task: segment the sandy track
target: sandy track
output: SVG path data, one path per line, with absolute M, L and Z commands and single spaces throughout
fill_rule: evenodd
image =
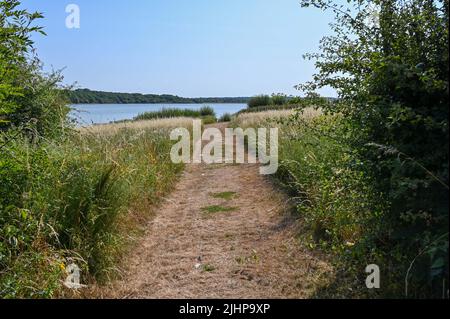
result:
M 106 295 L 118 298 L 307 298 L 313 293 L 322 274 L 330 269 L 327 264 L 300 248 L 295 238 L 296 224 L 290 217 L 286 209 L 286 197 L 274 187 L 266 177 L 261 176 L 257 165 L 215 165 L 193 164 L 187 166 L 176 187 L 156 211 L 156 215 L 147 226 L 145 234 L 127 261 L 126 266 L 127 270 L 122 280 L 116 282 Z M 203 209 L 212 205 L 236 208 L 230 212 L 205 213 Z M 212 195 L 223 192 L 236 192 L 235 196 L 229 200 L 216 198 Z

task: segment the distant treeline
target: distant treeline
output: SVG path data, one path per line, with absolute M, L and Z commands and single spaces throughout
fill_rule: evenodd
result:
M 250 97 L 222 97 L 200 98 L 185 98 L 173 95 L 160 95 L 150 94 L 128 93 L 120 93 L 96 91 L 92 91 L 88 89 L 77 89 L 69 92 L 69 96 L 71 103 L 76 104 L 157 104 L 174 103 L 193 104 L 216 103 L 247 103 L 250 99 Z

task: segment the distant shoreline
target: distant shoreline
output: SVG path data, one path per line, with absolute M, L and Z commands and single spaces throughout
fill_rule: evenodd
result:
M 162 103 L 164 102 L 158 103 L 147 103 L 143 102 L 139 103 L 74 103 L 70 102 L 70 105 L 165 105 L 169 106 L 174 105 L 190 105 L 188 104 L 197 105 L 208 103 L 213 104 L 247 104 L 243 102 L 206 102 L 200 103 L 188 102 L 184 103 L 180 102 L 168 102 Z
M 161 95 L 151 94 L 129 93 L 108 92 L 100 91 L 94 91 L 87 89 L 79 89 L 75 90 L 68 91 L 69 99 L 71 104 L 203 104 L 207 103 L 222 104 L 246 104 L 250 99 L 250 97 L 216 97 L 194 98 L 186 98 L 173 95 L 169 95 L 165 94 Z

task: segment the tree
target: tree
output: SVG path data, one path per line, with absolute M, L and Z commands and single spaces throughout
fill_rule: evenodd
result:
M 17 108 L 17 104 L 14 103 L 14 99 L 23 95 L 23 88 L 18 81 L 21 71 L 21 66 L 26 63 L 27 55 L 32 47 L 33 43 L 31 39 L 31 34 L 35 32 L 43 33 L 42 28 L 31 24 L 37 19 L 42 18 L 41 13 L 30 13 L 25 10 L 21 10 L 17 8 L 21 3 L 16 0 L 4 0 L 0 2 L 0 122 L 6 122 L 5 115 L 12 113 Z
M 66 122 L 69 109 L 67 105 L 65 90 L 59 87 L 62 77 L 58 71 L 47 75 L 42 72 L 42 66 L 33 49 L 32 35 L 36 33 L 45 35 L 42 27 L 34 25 L 35 21 L 43 17 L 39 12 L 31 13 L 23 9 L 19 9 L 20 2 L 16 0 L 2 0 L 0 5 L 0 130 L 4 131 L 14 127 L 22 128 L 26 127 L 35 134 L 50 136 L 59 135 Z
M 318 72 L 310 82 L 297 86 L 301 91 L 312 92 L 329 85 L 337 91 L 339 99 L 320 104 L 327 112 L 344 114 L 356 152 L 365 162 L 369 172 L 375 176 L 378 190 L 383 194 L 390 208 L 375 224 L 381 226 L 373 230 L 371 249 L 383 247 L 387 264 L 401 264 L 397 270 L 384 269 L 409 282 L 410 294 L 440 296 L 442 289 L 448 289 L 448 113 L 449 95 L 448 76 L 449 69 L 448 54 L 448 0 L 406 0 L 402 1 L 386 0 L 348 0 L 346 5 L 336 3 L 330 0 L 302 0 L 302 6 L 331 10 L 335 16 L 335 22 L 331 25 L 335 35 L 322 38 L 319 53 L 305 55 L 310 59 L 315 59 Z M 416 290 L 411 291 L 412 284 L 416 284 Z

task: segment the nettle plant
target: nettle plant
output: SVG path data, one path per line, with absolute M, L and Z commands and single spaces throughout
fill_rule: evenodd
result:
M 301 0 L 302 7 L 312 7 L 331 11 L 335 18 L 331 26 L 333 35 L 322 38 L 319 53 L 307 54 L 305 58 L 315 60 L 317 72 L 309 83 L 300 84 L 297 88 L 313 96 L 319 88 L 332 87 L 337 91 L 339 100 L 319 100 L 316 104 L 326 112 L 344 115 L 352 145 L 375 181 L 374 187 L 383 197 L 390 208 L 367 229 L 367 250 L 378 250 L 385 271 L 395 280 L 392 289 L 400 289 L 408 296 L 442 296 L 442 292 L 448 289 L 448 118 L 449 93 L 448 82 L 448 0 L 354 0 L 342 1 L 320 0 Z

